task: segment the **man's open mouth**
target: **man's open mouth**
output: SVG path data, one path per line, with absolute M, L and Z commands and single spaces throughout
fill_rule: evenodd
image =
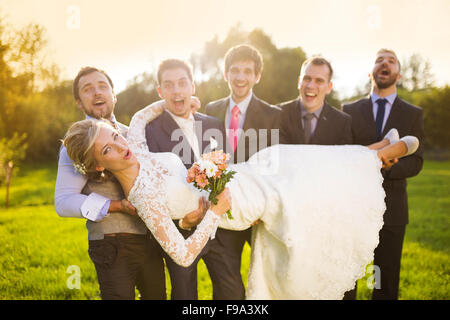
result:
M 172 101 L 175 106 L 180 107 L 184 106 L 185 100 L 184 98 L 175 98 L 177 99 L 173 99 Z
M 105 101 L 103 100 L 98 100 L 94 101 L 93 105 L 96 106 L 101 106 L 105 104 Z

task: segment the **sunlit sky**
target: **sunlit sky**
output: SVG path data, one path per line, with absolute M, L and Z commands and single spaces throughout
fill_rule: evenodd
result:
M 47 33 L 49 58 L 63 70 L 63 78 L 73 79 L 80 68 L 89 65 L 101 68 L 109 73 L 115 84 L 116 92 L 120 92 L 134 76 L 145 71 L 152 72 L 160 60 L 171 57 L 186 59 L 193 53 L 200 53 L 205 43 L 216 35 L 223 40 L 229 30 L 239 22 L 244 32 L 259 28 L 269 35 L 277 48 L 301 46 L 308 56 L 321 54 L 330 60 L 335 70 L 334 87 L 341 97 L 351 95 L 354 89 L 366 83 L 368 73 L 371 69 L 376 51 L 382 47 L 395 49 L 401 61 L 417 52 L 430 61 L 437 85 L 450 84 L 450 0 L 271 0 L 126 0 L 0 0 L 0 14 L 9 23 L 18 29 L 32 22 L 45 26 Z

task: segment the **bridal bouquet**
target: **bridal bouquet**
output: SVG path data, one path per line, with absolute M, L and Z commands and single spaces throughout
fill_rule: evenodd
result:
M 217 196 L 224 190 L 226 185 L 231 179 L 236 172 L 227 170 L 227 165 L 226 161 L 230 158 L 229 154 L 225 154 L 221 149 L 217 151 L 213 151 L 202 155 L 202 157 L 199 161 L 194 163 L 188 171 L 187 182 L 192 183 L 193 182 L 195 187 L 201 190 L 209 191 L 209 201 L 216 205 L 218 201 Z M 229 219 L 233 219 L 230 210 L 228 210 L 227 215 Z

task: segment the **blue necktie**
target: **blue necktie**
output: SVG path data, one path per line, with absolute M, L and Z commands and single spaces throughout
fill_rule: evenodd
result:
M 377 140 L 380 141 L 382 137 L 382 132 L 383 123 L 385 112 L 385 106 L 388 101 L 386 100 L 388 99 L 381 99 L 381 98 L 376 101 L 377 105 L 378 103 L 378 108 L 376 116 L 376 120 Z

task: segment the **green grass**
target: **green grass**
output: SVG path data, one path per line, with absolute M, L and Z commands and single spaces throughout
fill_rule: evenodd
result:
M 22 169 L 12 182 L 11 191 L 10 206 L 8 210 L 4 209 L 5 199 L 4 185 L 0 190 L 0 299 L 99 299 L 98 285 L 95 270 L 87 252 L 87 232 L 84 219 L 60 218 L 53 209 L 53 194 L 56 175 L 56 165 L 31 165 Z M 419 176 L 409 180 L 408 188 L 410 209 L 410 223 L 407 228 L 403 252 L 399 299 L 450 299 L 450 162 L 438 162 L 426 161 L 424 169 Z M 198 287 L 200 299 L 212 299 L 211 282 L 203 261 L 198 266 L 199 274 Z M 79 289 L 69 289 L 67 284 L 73 273 L 68 272 L 69 266 L 79 266 L 81 279 Z M 366 286 L 368 276 L 358 281 L 358 299 L 369 299 L 371 292 Z M 246 283 L 248 271 L 250 249 L 247 245 L 244 249 L 241 272 Z M 170 282 L 167 276 L 168 291 L 170 295 Z

